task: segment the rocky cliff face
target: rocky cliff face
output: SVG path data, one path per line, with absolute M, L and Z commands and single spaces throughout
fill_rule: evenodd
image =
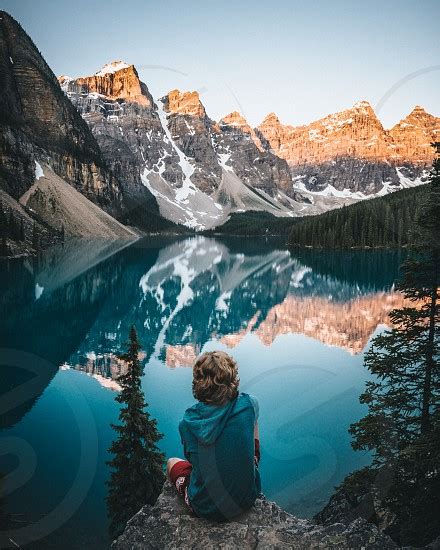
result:
M 357 103 L 351 108 L 303 126 L 295 127 L 282 124 L 274 113 L 269 114 L 257 129 L 257 133 L 267 148 L 288 162 L 296 185 L 300 190 L 337 197 L 351 196 L 358 199 L 373 194 L 381 194 L 401 188 L 422 183 L 427 169 L 433 161 L 433 155 L 430 143 L 438 138 L 440 131 L 440 119 L 428 114 L 421 107 L 416 107 L 411 114 L 390 130 L 384 128 L 368 102 L 362 101 Z
M 287 160 L 292 165 L 299 165 L 309 163 L 320 163 L 333 160 L 335 157 L 356 156 L 360 158 L 373 158 L 377 160 L 385 160 L 388 146 L 388 138 L 381 123 L 368 102 L 363 101 L 356 104 L 350 109 L 329 116 L 305 126 L 296 127 L 284 126 L 272 115 L 266 118 L 259 130 L 278 154 Z M 276 142 L 270 135 L 278 136 Z
M 111 100 L 122 99 L 126 101 L 134 102 L 147 107 L 152 106 L 153 100 L 145 86 L 140 81 L 136 70 L 133 65 L 129 65 L 121 61 L 116 61 L 106 65 L 99 71 L 92 76 L 82 77 L 75 79 L 73 86 L 79 92 L 94 93 L 105 96 Z M 69 84 L 69 77 L 61 76 L 59 79 L 61 85 L 65 86 Z
M 154 506 L 144 506 L 129 522 L 123 534 L 112 545 L 112 549 L 120 550 L 128 548 L 143 550 L 159 548 L 168 549 L 180 548 L 197 549 L 232 548 L 255 549 L 277 549 L 300 548 L 305 550 L 314 548 L 391 549 L 397 547 L 388 537 L 379 532 L 376 527 L 359 518 L 348 525 L 337 523 L 326 526 L 319 526 L 307 520 L 299 519 L 287 513 L 274 503 L 268 501 L 263 497 L 257 499 L 252 509 L 233 521 L 220 524 L 197 518 L 191 514 L 175 493 L 167 481 L 158 500 Z
M 104 204 L 109 204 L 120 196 L 120 184 L 103 163 L 99 147 L 85 123 L 62 92 L 56 78 L 29 37 L 14 19 L 2 11 L 0 15 L 0 70 L 3 88 L 0 100 L 0 157 L 1 163 L 0 186 L 17 200 L 35 181 L 35 160 L 46 160 L 57 174 L 92 200 Z
M 229 155 L 228 162 L 233 168 L 235 172 L 247 185 L 254 186 L 288 206 L 289 202 L 280 194 L 283 193 L 302 203 L 302 198 L 294 193 L 291 176 L 289 172 L 288 165 L 275 155 L 264 150 L 260 140 L 253 129 L 249 126 L 246 120 L 238 112 L 234 112 L 220 120 L 219 127 L 222 135 L 219 140 L 220 146 L 225 150 L 222 154 Z

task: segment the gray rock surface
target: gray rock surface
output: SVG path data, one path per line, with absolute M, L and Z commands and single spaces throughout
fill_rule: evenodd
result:
M 124 532 L 112 545 L 113 550 L 175 549 L 179 548 L 192 549 L 202 548 L 206 550 L 215 548 L 272 549 L 279 548 L 310 549 L 327 548 L 350 549 L 389 549 L 397 547 L 389 537 L 379 532 L 375 526 L 359 518 L 348 525 L 337 523 L 326 526 L 318 526 L 308 520 L 299 519 L 287 513 L 274 503 L 267 500 L 263 497 L 258 499 L 251 510 L 233 521 L 220 524 L 211 522 L 193 516 L 174 492 L 170 484 L 166 483 L 162 493 L 154 506 L 144 506 L 129 522 Z

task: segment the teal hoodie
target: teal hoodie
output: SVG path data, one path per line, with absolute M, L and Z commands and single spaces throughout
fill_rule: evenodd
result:
M 185 457 L 193 466 L 188 489 L 188 496 L 192 507 L 197 516 L 218 521 L 223 521 L 231 518 L 250 508 L 261 491 L 261 484 L 258 470 L 254 463 L 254 425 L 258 418 L 258 403 L 255 397 L 241 392 L 236 399 L 221 406 L 210 405 L 199 402 L 186 410 L 183 419 L 178 426 L 184 450 Z

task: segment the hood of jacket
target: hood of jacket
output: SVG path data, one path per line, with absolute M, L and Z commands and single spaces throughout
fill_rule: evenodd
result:
M 223 431 L 228 420 L 236 411 L 238 399 L 233 400 L 224 405 L 219 406 L 202 403 L 200 402 L 187 410 L 181 423 L 180 430 L 185 429 L 192 433 L 195 438 L 201 443 L 205 445 L 213 445 Z

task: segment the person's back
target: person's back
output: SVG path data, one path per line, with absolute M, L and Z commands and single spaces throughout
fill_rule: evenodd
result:
M 200 401 L 187 410 L 179 426 L 186 461 L 171 458 L 168 463 L 169 477 L 196 515 L 220 521 L 234 517 L 252 506 L 261 489 L 257 465 L 259 458 L 259 446 L 257 425 L 258 413 L 258 404 L 255 398 L 244 393 L 238 393 L 238 377 L 235 362 L 224 352 L 211 352 L 202 355 L 196 362 L 194 367 L 193 394 Z

